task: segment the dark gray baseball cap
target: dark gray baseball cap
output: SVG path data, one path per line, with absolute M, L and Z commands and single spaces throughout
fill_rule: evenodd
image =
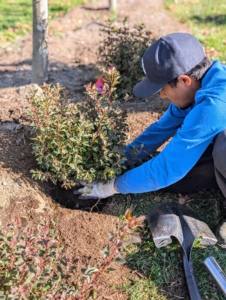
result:
M 142 64 L 145 75 L 146 73 L 146 78 L 133 87 L 133 92 L 135 96 L 141 98 L 151 96 L 161 90 L 169 82 L 181 75 L 186 73 L 202 61 L 205 56 L 203 45 L 199 42 L 197 38 L 190 34 L 186 33 L 173 33 L 166 36 L 162 37 L 151 45 L 145 52 L 142 58 Z

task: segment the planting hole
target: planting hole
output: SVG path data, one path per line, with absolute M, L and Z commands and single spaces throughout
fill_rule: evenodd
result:
M 77 187 L 70 189 L 65 189 L 60 186 L 61 185 L 56 185 L 56 186 L 50 183 L 51 184 L 50 195 L 55 201 L 64 207 L 70 209 L 79 209 L 89 211 L 98 212 L 96 211 L 101 211 L 106 204 L 107 203 L 107 199 L 90 199 L 82 200 L 84 199 L 79 199 L 79 195 L 74 194 L 73 191 L 80 188 L 81 187 Z

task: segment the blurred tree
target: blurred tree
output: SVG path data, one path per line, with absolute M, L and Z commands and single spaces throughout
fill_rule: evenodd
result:
M 117 5 L 117 0 L 109 0 L 109 10 L 112 11 L 116 11 Z
M 48 0 L 33 0 L 33 43 L 32 66 L 32 82 L 41 85 L 48 79 L 48 40 L 47 36 L 48 20 Z

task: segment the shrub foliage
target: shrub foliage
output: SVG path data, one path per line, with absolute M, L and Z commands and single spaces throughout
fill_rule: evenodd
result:
M 59 85 L 44 87 L 44 97 L 39 97 L 35 94 L 29 98 L 30 110 L 35 137 L 33 139 L 33 151 L 40 169 L 32 171 L 34 179 L 43 180 L 50 180 L 54 183 L 60 182 L 63 188 L 70 188 L 76 185 L 79 181 L 92 182 L 94 181 L 105 182 L 120 175 L 124 168 L 123 164 L 125 160 L 124 153 L 123 153 L 128 136 L 127 137 L 128 126 L 126 122 L 127 114 L 125 110 L 120 109 L 116 109 L 116 102 L 113 95 L 117 84 L 119 80 L 119 74 L 114 67 L 106 71 L 103 76 L 104 86 L 101 94 L 98 90 L 95 85 L 89 84 L 86 87 L 86 100 L 80 103 L 67 103 L 66 91 Z
M 67 282 L 72 276 L 75 265 L 74 261 L 64 257 L 64 253 L 63 248 L 57 239 L 54 232 L 55 221 L 51 220 L 43 221 L 35 228 L 26 225 L 25 228 L 21 219 L 9 225 L 9 230 L 7 234 L 0 233 L 0 299 L 58 299 L 72 299 L 71 296 L 76 294 L 76 286 L 69 287 Z
M 70 259 L 65 256 L 65 250 L 56 236 L 55 229 L 55 221 L 53 218 L 40 222 L 35 228 L 27 223 L 26 219 L 19 219 L 8 225 L 8 233 L 4 234 L 0 232 L 0 299 L 37 299 L 42 300 L 47 299 L 60 300 L 76 300 L 95 299 L 96 291 L 98 287 L 100 278 L 106 271 L 111 272 L 109 267 L 112 262 L 122 264 L 126 263 L 124 250 L 128 245 L 141 242 L 140 231 L 136 230 L 144 228 L 143 221 L 147 218 L 144 216 L 131 216 L 132 208 L 131 206 L 125 213 L 125 224 L 120 228 L 119 235 L 108 234 L 111 246 L 107 245 L 100 251 L 103 255 L 103 261 L 99 268 L 90 266 L 86 269 L 80 269 L 84 277 L 84 281 L 76 282 L 73 273 L 77 266 L 77 259 Z
M 154 40 L 151 32 L 146 30 L 144 24 L 137 25 L 131 28 L 127 25 L 127 18 L 122 23 L 118 23 L 116 26 L 114 22 L 109 21 L 102 31 L 103 36 L 103 40 L 99 48 L 99 55 L 105 67 L 107 67 L 113 64 L 120 73 L 121 79 L 119 84 L 117 87 L 117 92 L 120 97 L 124 97 L 129 98 L 132 93 L 132 89 L 134 85 L 140 81 L 144 76 L 141 64 L 141 58 L 144 52 L 151 44 Z

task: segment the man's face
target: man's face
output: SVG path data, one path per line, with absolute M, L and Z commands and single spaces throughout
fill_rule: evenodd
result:
M 178 81 L 176 87 L 172 87 L 171 85 L 167 84 L 164 88 L 160 90 L 160 97 L 162 98 L 166 98 L 181 109 L 185 109 L 189 107 L 193 102 L 194 100 L 195 94 L 200 87 L 200 84 L 193 79 L 185 75 L 182 75 L 178 77 Z

